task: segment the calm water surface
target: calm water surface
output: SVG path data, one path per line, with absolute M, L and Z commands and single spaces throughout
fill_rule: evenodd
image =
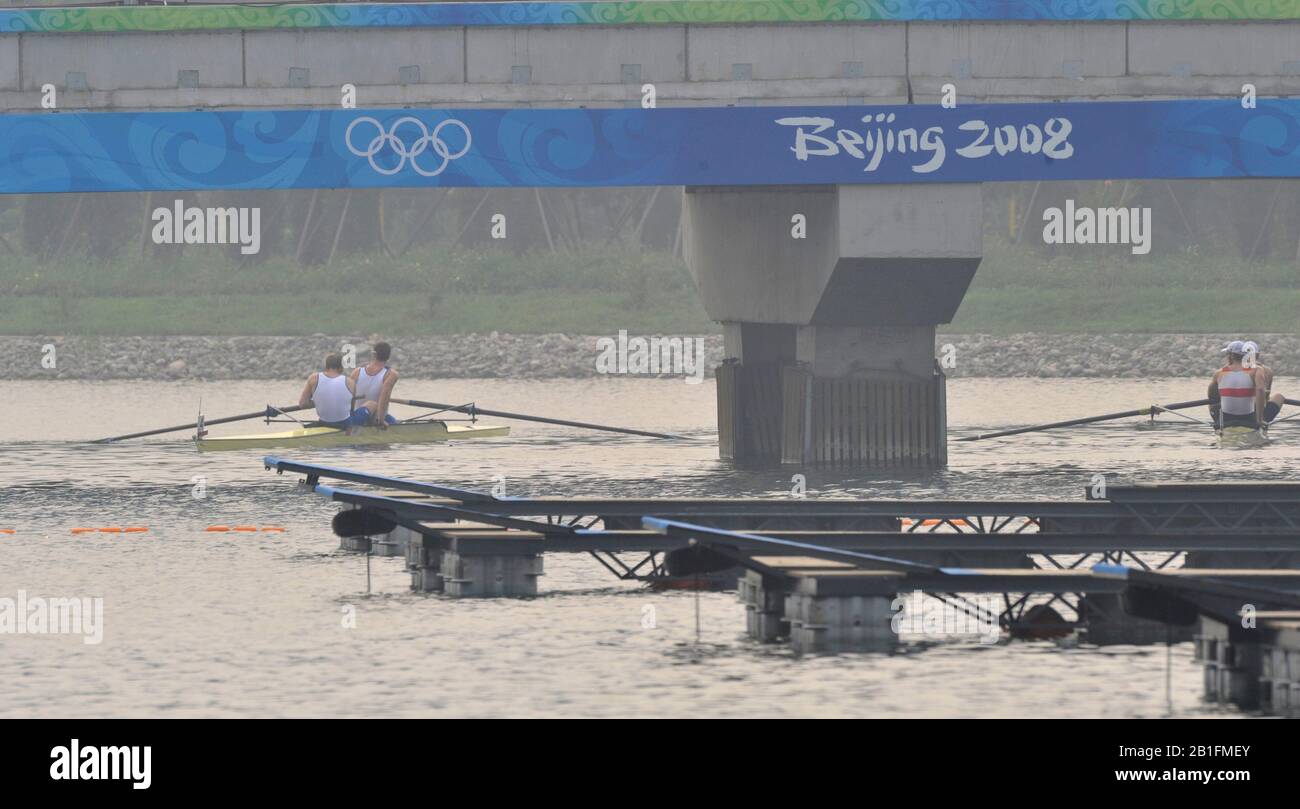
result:
M 1099 648 L 1037 641 L 987 645 L 962 639 L 907 643 L 898 654 L 796 658 L 782 647 L 758 645 L 744 638 L 744 610 L 732 593 L 655 593 L 615 580 L 588 556 L 548 554 L 540 597 L 524 600 L 453 600 L 410 593 L 401 559 L 372 559 L 369 595 L 365 558 L 340 552 L 327 524 L 335 506 L 262 469 L 263 450 L 201 455 L 181 437 L 92 446 L 88 439 L 192 420 L 200 405 L 209 416 L 243 412 L 297 397 L 300 381 L 279 384 L 0 382 L 8 413 L 0 423 L 0 527 L 18 531 L 0 536 L 0 596 L 103 596 L 105 640 L 95 647 L 68 636 L 0 635 L 8 675 L 0 683 L 0 716 L 420 716 L 645 715 L 658 716 L 1194 716 L 1226 713 L 1201 702 L 1200 667 L 1191 661 L 1191 645 Z M 588 381 L 403 381 L 403 395 L 689 434 L 699 439 L 692 446 L 515 422 L 511 438 L 425 446 L 280 452 L 287 457 L 487 489 L 503 475 L 510 494 L 786 496 L 793 470 L 738 470 L 716 458 L 713 383 L 619 379 Z M 1245 451 L 1218 451 L 1206 428 L 1166 415 L 1157 428 L 1139 429 L 1134 421 L 950 446 L 950 467 L 943 472 L 906 475 L 806 471 L 810 496 L 995 498 L 1080 497 L 1094 472 L 1134 481 L 1293 478 L 1300 453 L 1300 429 L 1279 424 L 1272 447 Z M 955 380 L 948 384 L 952 436 L 1201 397 L 1203 380 L 1164 380 Z M 284 526 L 285 533 L 227 535 L 202 532 L 211 523 Z M 143 536 L 71 535 L 71 527 L 149 525 Z M 214 428 L 214 435 L 271 429 L 254 422 Z M 1300 385 L 1281 379 L 1278 388 L 1294 396 Z M 655 627 L 643 628 L 646 607 L 654 607 Z M 343 628 L 347 610 L 355 609 L 355 628 Z M 191 496 L 198 480 L 206 484 L 206 498 Z M 1166 696 L 1166 665 L 1171 661 L 1171 700 Z

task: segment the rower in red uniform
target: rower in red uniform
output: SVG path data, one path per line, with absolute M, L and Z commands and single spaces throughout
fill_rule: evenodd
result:
M 1258 429 L 1263 422 L 1262 416 L 1267 398 L 1266 390 L 1256 384 L 1256 368 L 1247 368 L 1243 363 L 1246 351 L 1245 342 L 1235 339 L 1221 351 L 1227 355 L 1227 364 L 1215 373 L 1208 388 L 1208 397 L 1211 401 L 1210 410 L 1217 429 L 1228 427 L 1243 427 Z
M 1207 395 L 1211 402 L 1210 409 L 1216 428 L 1235 426 L 1257 428 L 1255 382 L 1253 372 L 1243 367 L 1244 341 L 1234 339 L 1221 352 L 1227 356 L 1227 364 L 1216 372 L 1210 382 Z
M 1285 402 L 1285 395 L 1271 391 L 1275 373 L 1263 361 L 1259 345 L 1255 341 L 1248 340 L 1243 343 L 1243 367 L 1254 372 L 1253 375 L 1258 389 L 1263 395 L 1257 398 L 1257 403 L 1262 405 L 1257 412 L 1257 419 L 1266 427 L 1274 420 Z

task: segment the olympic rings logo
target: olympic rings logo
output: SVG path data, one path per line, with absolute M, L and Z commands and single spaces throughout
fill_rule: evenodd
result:
M 345 144 L 354 155 L 367 158 L 372 169 L 381 174 L 391 176 L 401 171 L 409 160 L 412 168 L 421 176 L 434 177 L 442 173 L 452 161 L 464 156 L 470 148 L 472 139 L 469 128 L 461 121 L 450 118 L 439 123 L 430 131 L 424 122 L 412 116 L 405 116 L 396 120 L 387 131 L 376 118 L 364 116 L 351 121 L 345 133 Z M 453 153 L 447 143 L 439 135 L 446 126 L 458 127 L 464 134 L 464 145 Z M 363 124 L 375 127 L 376 134 L 363 149 L 353 144 L 353 129 Z M 417 158 L 427 151 L 431 151 L 441 160 L 436 168 L 431 170 L 419 164 Z M 376 160 L 376 156 L 384 152 L 389 148 L 399 158 L 395 166 L 387 169 Z M 405 126 L 409 132 L 412 126 L 419 135 L 409 147 L 399 135 L 399 130 Z

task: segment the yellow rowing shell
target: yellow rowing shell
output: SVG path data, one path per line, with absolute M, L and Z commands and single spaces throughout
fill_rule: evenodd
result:
M 284 432 L 202 438 L 196 441 L 199 451 L 211 451 L 295 447 L 318 447 L 322 448 L 417 443 L 428 443 L 475 438 L 501 437 L 509 434 L 510 427 L 472 424 L 449 424 L 439 421 L 391 425 L 383 430 L 373 427 L 356 428 L 352 432 L 328 427 L 306 427 Z

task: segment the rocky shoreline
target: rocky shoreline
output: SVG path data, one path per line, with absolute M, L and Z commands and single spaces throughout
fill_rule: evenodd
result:
M 319 365 L 324 353 L 351 344 L 363 362 L 372 337 L 305 337 L 168 337 L 0 336 L 0 380 L 66 379 L 73 380 L 209 380 L 296 379 Z M 994 376 L 1072 378 L 1205 376 L 1216 364 L 1220 347 L 1239 336 L 1196 334 L 1125 334 L 1103 335 L 1039 334 L 939 334 L 936 355 L 942 357 L 948 344 L 955 348 L 955 365 L 944 370 L 951 377 L 987 377 Z M 492 334 L 412 337 L 396 340 L 392 364 L 414 378 L 504 378 L 533 379 L 597 377 L 597 359 L 601 353 L 597 336 L 563 335 Z M 1261 344 L 1265 361 L 1282 375 L 1291 375 L 1300 359 L 1300 334 L 1246 335 Z M 704 336 L 706 376 L 724 357 L 721 336 Z

